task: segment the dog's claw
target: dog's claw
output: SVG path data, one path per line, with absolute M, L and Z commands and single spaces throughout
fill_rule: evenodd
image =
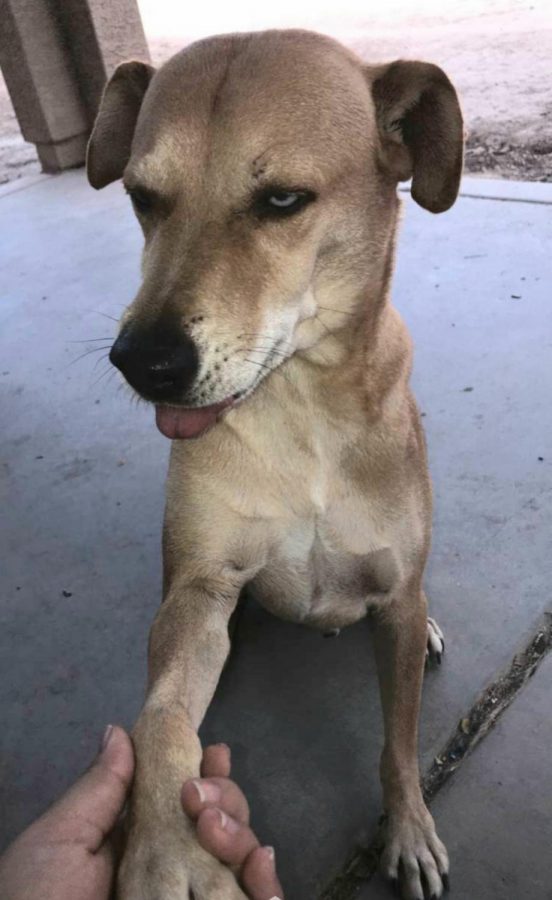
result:
M 450 891 L 450 880 L 449 875 L 450 874 L 446 873 L 441 876 L 443 885 L 446 891 Z

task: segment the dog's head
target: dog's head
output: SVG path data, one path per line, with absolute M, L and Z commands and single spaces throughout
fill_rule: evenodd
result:
M 306 32 L 286 31 L 219 37 L 196 43 L 174 57 L 157 72 L 144 63 L 131 62 L 120 65 L 107 85 L 89 145 L 87 165 L 90 184 L 99 189 L 122 176 L 145 237 L 142 287 L 124 315 L 110 358 L 140 395 L 156 404 L 158 426 L 169 437 L 197 436 L 223 411 L 246 397 L 271 370 L 296 352 L 309 352 L 330 333 L 344 327 L 359 309 L 384 293 L 390 265 L 397 208 L 396 182 L 412 177 L 413 198 L 433 213 L 447 209 L 456 199 L 462 164 L 463 123 L 454 88 L 439 67 L 417 62 L 397 62 L 383 66 L 366 66 L 333 40 Z

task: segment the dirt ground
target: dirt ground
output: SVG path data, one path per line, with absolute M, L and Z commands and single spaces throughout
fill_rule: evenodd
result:
M 423 3 L 417 4 L 417 14 L 411 12 L 413 4 L 403 0 L 384 15 L 367 13 L 362 19 L 344 22 L 342 28 L 335 16 L 332 23 L 320 22 L 320 29 L 337 36 L 368 61 L 377 62 L 399 57 L 425 59 L 441 65 L 453 80 L 461 96 L 467 129 L 466 172 L 490 177 L 535 181 L 552 181 L 552 0 L 458 0 L 454 3 L 442 2 L 439 12 L 423 12 Z M 22 140 L 4 83 L 0 78 L 0 183 L 40 171 L 33 146 Z M 148 37 L 153 61 L 158 65 L 188 42 L 189 36 L 163 38 L 149 32 Z

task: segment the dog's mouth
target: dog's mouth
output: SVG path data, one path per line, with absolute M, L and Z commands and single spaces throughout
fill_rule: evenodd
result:
M 172 440 L 197 438 L 213 426 L 224 411 L 230 408 L 237 402 L 237 398 L 231 396 L 217 403 L 207 406 L 194 408 L 188 407 L 177 407 L 165 405 L 156 405 L 156 424 L 160 432 L 166 437 Z
M 279 352 L 280 342 L 270 350 L 261 364 L 255 360 L 248 360 L 256 365 L 258 369 L 254 378 L 247 388 L 243 389 L 212 405 L 197 407 L 173 406 L 166 404 L 156 404 L 156 425 L 160 432 L 166 437 L 172 440 L 185 440 L 199 437 L 215 425 L 224 412 L 234 407 L 248 398 L 256 389 L 261 381 L 272 371 L 285 361 L 283 354 L 279 357 L 276 366 L 272 365 L 274 359 Z

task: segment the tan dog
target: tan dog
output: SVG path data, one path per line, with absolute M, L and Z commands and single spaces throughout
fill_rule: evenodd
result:
M 173 442 L 168 484 L 164 544 L 165 597 L 150 634 L 148 696 L 134 733 L 138 764 L 131 809 L 129 840 L 119 876 L 119 900 L 181 900 L 189 889 L 197 900 L 233 900 L 244 896 L 231 871 L 202 851 L 182 814 L 178 797 L 183 780 L 198 773 L 201 748 L 196 735 L 229 651 L 228 621 L 246 584 L 274 614 L 328 631 L 355 622 L 372 610 L 385 725 L 381 772 L 387 821 L 383 871 L 401 882 L 406 897 L 440 896 L 449 865 L 421 795 L 417 757 L 417 724 L 426 646 L 440 654 L 443 637 L 427 615 L 422 578 L 430 541 L 431 497 L 423 432 L 410 388 L 411 342 L 388 297 L 400 207 L 396 183 L 413 176 L 412 194 L 421 206 L 438 213 L 454 203 L 461 175 L 463 131 L 457 96 L 445 74 L 433 65 L 409 61 L 368 67 L 334 41 L 306 31 L 269 32 L 211 38 L 176 55 L 158 71 L 138 62 L 121 64 L 108 84 L 89 146 L 88 173 L 96 189 L 122 176 L 145 234 L 142 288 L 125 313 L 110 357 L 138 393 L 155 404 L 158 426 Z

